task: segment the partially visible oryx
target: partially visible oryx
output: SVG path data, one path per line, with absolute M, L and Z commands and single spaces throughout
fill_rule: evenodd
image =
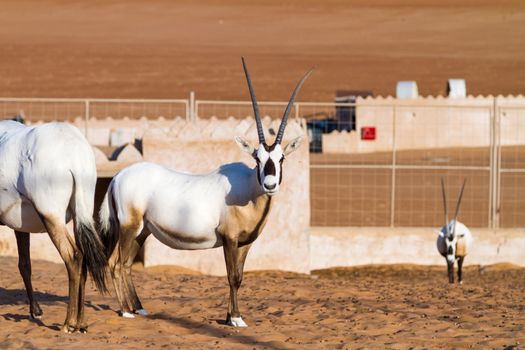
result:
M 454 264 L 457 259 L 458 265 L 458 282 L 462 284 L 462 267 L 465 256 L 468 254 L 472 243 L 472 236 L 470 230 L 463 224 L 457 220 L 463 193 L 466 182 L 466 178 L 461 187 L 453 220 L 448 221 L 448 214 L 446 193 L 443 179 L 441 179 L 441 183 L 444 209 L 445 219 L 445 224 L 441 229 L 438 235 L 437 242 L 437 247 L 440 254 L 445 257 L 447 262 L 449 282 L 454 284 Z
M 192 250 L 213 248 L 223 246 L 230 289 L 230 296 L 226 324 L 237 327 L 246 327 L 238 308 L 237 293 L 242 281 L 245 260 L 251 245 L 262 231 L 271 208 L 272 196 L 278 192 L 282 179 L 282 167 L 285 157 L 297 149 L 303 137 L 297 137 L 285 146 L 281 145 L 288 117 L 297 94 L 311 71 L 307 72 L 295 88 L 285 111 L 274 143 L 269 146 L 266 142 L 258 106 L 247 68 L 243 59 L 243 66 L 252 100 L 259 141 L 257 149 L 241 137 L 234 138 L 240 148 L 254 158 L 256 166 L 251 168 L 242 163 L 226 164 L 207 174 L 191 174 L 174 171 L 152 163 L 141 163 L 128 167 L 116 175 L 110 184 L 100 211 L 101 232 L 106 238 L 110 267 L 122 316 L 133 317 L 133 313 L 146 314 L 136 293 L 131 276 L 131 267 L 135 256 L 147 237 L 152 233 L 158 240 L 174 249 Z
M 33 127 L 27 127 L 18 122 L 5 120 L 0 122 L 0 224 L 5 225 L 15 230 L 19 256 L 19 269 L 25 285 L 30 305 L 30 313 L 32 318 L 41 318 L 42 310 L 34 299 L 31 280 L 30 239 L 29 233 L 48 232 L 49 236 L 59 252 L 67 267 L 69 282 L 69 303 L 66 317 L 62 330 L 66 332 L 85 332 L 87 327 L 84 317 L 84 292 L 86 276 L 88 269 L 100 291 L 105 291 L 105 269 L 107 265 L 103 244 L 94 228 L 93 216 L 96 175 L 95 159 L 91 147 L 81 133 L 75 127 L 62 123 L 51 123 Z M 66 225 L 72 219 L 74 223 L 74 239 L 68 232 Z

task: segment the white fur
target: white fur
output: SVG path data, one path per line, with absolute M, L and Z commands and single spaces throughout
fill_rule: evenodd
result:
M 470 251 L 473 239 L 470 230 L 461 222 L 457 221 L 456 224 L 453 240 L 451 242 L 446 239 L 446 228 L 444 225 L 441 229 L 438 234 L 437 241 L 437 248 L 440 254 L 445 257 L 452 262 L 456 260 L 455 251 L 458 238 L 462 237 L 465 241 L 467 252 Z M 452 232 L 454 224 L 454 220 L 451 220 L 448 225 L 449 232 Z M 453 249 L 454 254 L 449 257 L 447 253 L 449 244 Z
M 116 204 L 118 218 L 121 223 L 125 223 L 132 219 L 131 207 L 144 213 L 144 223 L 146 227 L 161 242 L 175 249 L 186 249 L 190 250 L 214 248 L 222 245 L 221 239 L 216 230 L 228 204 L 239 203 L 247 203 L 253 198 L 261 194 L 254 172 L 244 164 L 234 163 L 226 165 L 210 173 L 202 175 L 195 175 L 173 171 L 156 164 L 143 162 L 131 166 L 123 170 L 114 178 L 112 188 Z
M 139 309 L 134 312 L 137 314 L 143 316 L 147 316 L 150 314 L 146 311 L 148 310 L 143 309 Z
M 0 121 L 0 223 L 22 232 L 46 232 L 38 213 L 61 218 L 68 222 L 72 215 L 71 209 L 76 209 L 76 214 L 92 221 L 93 199 L 96 181 L 96 169 L 94 156 L 91 147 L 80 132 L 74 127 L 64 123 L 53 123 L 29 127 L 13 121 Z M 70 203 L 74 203 L 76 208 L 70 208 Z M 73 193 L 76 200 L 72 201 Z
M 242 317 L 231 317 L 228 323 L 228 325 L 235 327 L 248 327 L 246 323 L 243 321 Z
M 145 228 L 160 241 L 171 248 L 188 250 L 207 249 L 222 246 L 222 240 L 217 231 L 219 224 L 227 221 L 227 206 L 244 206 L 265 193 L 274 195 L 279 189 L 278 184 L 271 194 L 259 185 L 255 171 L 242 163 L 226 164 L 207 174 L 192 174 L 171 170 L 154 163 L 142 162 L 126 168 L 115 176 L 110 187 L 114 197 L 118 220 L 122 224 L 130 222 L 134 214 L 130 209 L 137 210 L 143 215 Z M 278 144 L 271 153 L 259 149 L 262 159 L 280 159 L 283 150 Z M 103 226 L 108 224 L 110 213 L 107 195 L 100 211 L 101 222 Z M 235 139 L 243 151 L 248 152 L 255 149 L 240 137 Z M 275 167 L 279 167 L 278 160 Z

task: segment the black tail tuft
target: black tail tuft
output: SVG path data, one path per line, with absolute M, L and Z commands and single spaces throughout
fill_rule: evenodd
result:
M 75 237 L 78 247 L 82 253 L 89 272 L 98 290 L 102 293 L 107 293 L 108 291 L 106 281 L 107 258 L 105 252 L 105 248 L 100 237 L 94 229 L 93 224 L 90 223 L 76 222 Z
M 104 248 L 106 259 L 110 258 L 117 244 L 118 239 L 118 235 L 116 233 L 117 228 L 117 224 L 113 218 L 109 218 L 109 225 L 104 225 L 100 224 L 98 229 Z

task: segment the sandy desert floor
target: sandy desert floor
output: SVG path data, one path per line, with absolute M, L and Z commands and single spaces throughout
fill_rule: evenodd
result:
M 22 97 L 186 98 L 192 89 L 202 99 L 249 99 L 239 57 L 247 56 L 259 100 L 286 100 L 302 72 L 314 65 L 317 70 L 301 93 L 299 101 L 332 101 L 337 90 L 371 90 L 377 95 L 394 94 L 397 80 L 417 80 L 421 95 L 444 94 L 447 78 L 465 78 L 470 94 L 525 94 L 525 2 L 521 0 L 361 0 L 242 1 L 238 0 L 168 1 L 120 0 L 98 1 L 25 0 L 0 2 L 0 96 Z M 29 320 L 25 293 L 15 258 L 0 257 L 0 348 L 17 349 L 165 348 L 284 349 L 426 349 L 476 348 L 517 349 L 525 345 L 525 270 L 509 266 L 467 267 L 463 287 L 446 283 L 445 267 L 397 266 L 338 269 L 317 272 L 310 276 L 278 272 L 247 273 L 240 294 L 241 310 L 250 328 L 234 329 L 221 324 L 226 312 L 228 290 L 226 278 L 197 275 L 173 267 L 148 269 L 135 266 L 135 281 L 150 316 L 127 320 L 118 317 L 115 297 L 99 295 L 88 281 L 87 312 L 90 327 L 88 335 L 66 335 L 57 331 L 65 316 L 67 299 L 67 280 L 64 266 L 41 261 L 33 261 L 34 286 L 44 311 L 42 322 Z
M 240 62 L 241 54 L 247 57 L 259 100 L 287 100 L 294 85 L 304 71 L 313 66 L 318 68 L 301 93 L 298 101 L 332 101 L 336 90 L 370 90 L 379 95 L 393 95 L 397 80 L 417 80 L 422 95 L 444 94 L 447 78 L 465 78 L 470 94 L 525 94 L 525 3 L 521 0 L 280 0 L 251 1 L 235 0 L 172 1 L 166 0 L 99 1 L 24 0 L 0 2 L 0 96 L 41 97 L 172 98 L 186 98 L 192 89 L 200 99 L 249 99 Z
M 40 322 L 28 319 L 28 308 L 22 282 L 17 270 L 17 259 L 3 257 L 0 261 L 0 348 L 29 349 L 65 348 L 70 349 L 104 348 L 109 349 L 181 348 L 238 349 L 437 349 L 470 348 L 519 349 L 525 344 L 525 269 L 506 265 L 486 266 L 469 266 L 465 273 L 465 283 L 461 286 L 447 284 L 445 267 L 399 266 L 374 266 L 317 271 L 311 276 L 280 272 L 247 272 L 240 295 L 241 310 L 250 328 L 234 329 L 221 324 L 225 314 L 228 290 L 226 278 L 199 275 L 173 267 L 144 268 L 139 265 L 134 266 L 135 281 L 144 305 L 150 312 L 149 316 L 126 320 L 117 316 L 117 304 L 114 297 L 98 295 L 88 280 L 87 311 L 89 334 L 63 335 L 58 329 L 65 316 L 67 297 L 66 271 L 62 265 L 39 261 L 33 261 L 33 282 L 45 316 Z

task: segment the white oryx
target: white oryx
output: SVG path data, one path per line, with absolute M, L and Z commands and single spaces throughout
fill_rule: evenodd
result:
M 69 280 L 69 301 L 66 318 L 62 330 L 66 332 L 80 331 L 85 332 L 87 328 L 84 316 L 84 292 L 86 276 L 88 269 L 100 291 L 105 291 L 105 270 L 107 263 L 103 245 L 94 228 L 93 216 L 96 175 L 95 159 L 91 147 L 83 136 L 75 127 L 62 123 L 51 123 L 33 127 L 27 127 L 18 122 L 5 120 L 0 122 L 0 224 L 5 225 L 15 230 L 19 255 L 19 269 L 25 285 L 30 305 L 30 313 L 32 318 L 39 318 L 43 315 L 38 303 L 34 300 L 31 280 L 30 239 L 29 233 L 48 232 L 49 236 L 59 252 L 67 268 Z M 72 219 L 74 223 L 74 240 L 69 234 L 65 224 Z
M 252 244 L 262 231 L 271 208 L 272 196 L 278 192 L 282 177 L 282 165 L 285 157 L 299 147 L 302 137 L 298 137 L 282 148 L 281 143 L 287 122 L 294 100 L 302 85 L 311 72 L 306 73 L 293 92 L 283 116 L 275 142 L 271 145 L 266 144 L 257 102 L 247 68 L 243 59 L 243 66 L 251 96 L 260 144 L 257 149 L 241 137 L 234 138 L 240 148 L 251 155 L 257 163 L 254 169 L 242 163 L 226 164 L 207 174 L 191 174 L 174 171 L 152 163 L 141 163 L 128 167 L 116 175 L 110 184 L 100 211 L 101 234 L 106 237 L 110 268 L 123 317 L 133 317 L 133 313 L 146 314 L 137 295 L 131 277 L 131 267 L 135 256 L 145 240 L 151 233 L 161 242 L 175 249 L 191 250 L 206 249 L 223 246 L 230 289 L 230 296 L 226 324 L 238 327 L 246 327 L 238 308 L 237 293 L 242 281 L 245 258 Z
M 469 229 L 462 223 L 457 220 L 458 215 L 466 180 L 465 179 L 461 188 L 456 207 L 454 218 L 450 222 L 448 219 L 448 214 L 446 193 L 443 179 L 441 179 L 441 183 L 444 207 L 445 220 L 445 224 L 441 229 L 438 235 L 437 242 L 437 248 L 440 254 L 445 257 L 447 262 L 449 282 L 454 284 L 454 264 L 457 259 L 458 265 L 458 282 L 462 284 L 462 268 L 464 259 L 471 247 L 472 241 L 472 235 Z

